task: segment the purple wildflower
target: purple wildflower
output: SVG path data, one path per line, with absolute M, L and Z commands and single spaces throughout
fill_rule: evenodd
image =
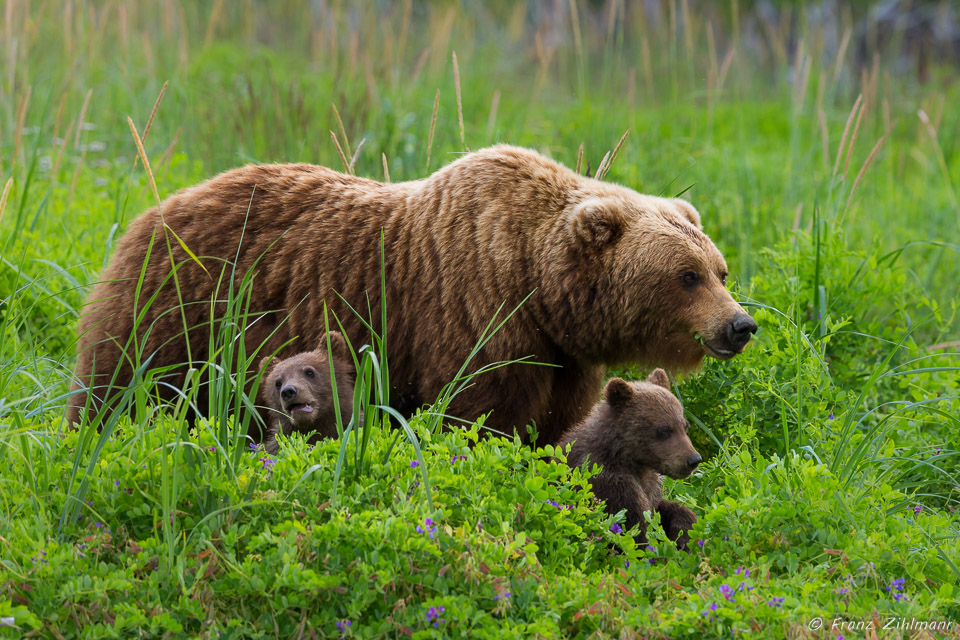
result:
M 828 416 L 828 420 L 834 420 L 835 418 L 833 411 L 831 411 Z
M 248 445 L 253 452 L 257 452 L 259 450 L 259 446 L 255 443 L 253 442 L 249 442 Z
M 728 585 L 724 584 L 720 586 L 720 593 L 729 601 L 733 601 L 735 597 L 735 592 L 733 588 Z
M 114 484 L 119 487 L 121 483 L 120 480 L 115 480 Z
M 749 569 L 747 569 L 742 566 L 738 566 L 734 571 L 735 575 L 740 575 L 742 574 L 744 578 L 748 578 L 750 574 Z
M 616 523 L 613 523 L 610 527 L 611 532 L 615 534 L 620 534 L 624 531 L 620 524 Z
M 914 514 L 919 515 L 922 511 L 922 504 L 918 504 L 913 508 Z
M 430 607 L 426 614 L 426 622 L 432 622 L 434 627 L 438 627 L 446 620 L 440 617 L 443 612 L 444 614 L 444 607 L 442 605 L 435 607 Z
M 704 548 L 705 544 L 705 540 L 701 539 L 697 541 L 698 546 L 702 549 Z
M 708 616 L 713 612 L 715 612 L 718 608 L 718 604 L 716 603 L 711 603 L 702 613 L 703 616 Z
M 785 599 L 784 597 L 772 597 L 766 604 L 771 607 L 781 607 Z
M 349 619 L 345 619 L 336 622 L 335 624 L 337 628 L 341 633 L 341 637 L 345 636 L 347 629 L 351 626 L 351 622 Z
M 269 457 L 264 457 L 259 459 L 262 465 L 262 470 L 271 471 L 276 462 L 276 460 Z
M 412 460 L 410 463 L 410 467 L 413 468 L 417 468 L 419 465 L 419 461 L 415 460 Z
M 429 538 L 433 538 L 437 531 L 437 527 L 435 522 L 431 518 L 426 518 L 424 522 L 424 526 L 417 525 L 415 529 L 418 533 L 423 534 L 427 534 Z
M 214 446 L 210 446 L 209 449 L 212 452 L 216 451 L 216 447 Z

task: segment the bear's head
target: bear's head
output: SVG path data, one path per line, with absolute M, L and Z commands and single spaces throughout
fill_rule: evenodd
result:
M 335 404 L 338 400 L 334 396 L 332 390 L 326 335 L 323 335 L 316 350 L 297 354 L 269 365 L 266 357 L 261 362 L 261 370 L 265 370 L 262 386 L 262 394 L 267 406 L 279 414 L 281 422 L 285 422 L 298 432 L 318 431 L 322 435 L 334 438 L 337 434 L 335 423 Z M 350 420 L 350 399 L 353 393 L 353 369 L 347 345 L 342 335 L 338 332 L 331 331 L 329 335 L 342 419 L 345 424 Z
M 663 369 L 657 369 L 643 382 L 627 382 L 619 378 L 613 378 L 605 385 L 604 396 L 608 409 L 603 429 L 616 430 L 620 461 L 632 470 L 653 469 L 661 474 L 677 479 L 689 476 L 703 460 L 686 433 L 690 423 L 684 418 L 682 406 L 670 390 L 668 377 Z
M 727 265 L 713 242 L 701 229 L 699 212 L 683 199 L 646 196 L 626 188 L 587 179 L 569 199 L 560 225 L 552 227 L 553 237 L 539 262 L 542 295 L 552 298 L 549 308 L 570 309 L 560 315 L 567 326 L 555 325 L 550 332 L 564 350 L 581 359 L 611 365 L 630 361 L 679 371 L 697 369 L 705 355 L 725 360 L 741 353 L 758 326 L 726 289 Z

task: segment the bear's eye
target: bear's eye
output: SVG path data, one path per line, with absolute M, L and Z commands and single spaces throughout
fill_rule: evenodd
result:
M 278 389 L 280 389 L 282 385 L 282 383 L 280 379 L 277 379 L 275 383 L 275 387 Z
M 311 368 L 306 368 L 305 371 L 305 375 L 308 377 L 313 378 L 314 376 L 314 370 Z
M 672 428 L 668 425 L 664 425 L 657 428 L 656 432 L 657 438 L 661 440 L 665 440 L 669 438 L 672 433 Z
M 722 285 L 726 286 L 726 284 L 728 273 L 724 272 L 720 274 L 720 278 Z
M 689 288 L 694 286 L 698 283 L 700 279 L 699 274 L 695 271 L 692 270 L 684 272 L 681 276 L 684 285 Z

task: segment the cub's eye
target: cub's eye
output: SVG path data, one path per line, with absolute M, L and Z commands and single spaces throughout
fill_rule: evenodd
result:
M 306 368 L 305 371 L 305 375 L 308 377 L 313 378 L 315 374 L 314 375 L 314 370 L 311 368 Z
M 669 438 L 672 434 L 672 428 L 668 425 L 664 425 L 657 428 L 656 432 L 657 438 L 661 440 L 665 440 Z
M 698 283 L 700 279 L 699 274 L 695 271 L 685 271 L 681 276 L 682 281 L 685 286 L 689 288 L 694 286 Z
M 720 276 L 721 283 L 725 286 L 726 286 L 728 273 L 727 272 L 723 272 Z
M 275 383 L 275 387 L 278 389 L 280 389 L 282 385 L 282 383 L 280 379 L 278 378 Z

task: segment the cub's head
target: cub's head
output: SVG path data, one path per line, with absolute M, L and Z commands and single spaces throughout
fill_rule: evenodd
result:
M 583 358 L 607 363 L 636 362 L 678 370 L 697 369 L 704 356 L 727 360 L 741 352 L 757 329 L 756 323 L 731 296 L 726 287 L 728 269 L 722 255 L 701 228 L 699 212 L 685 200 L 641 195 L 623 187 L 589 181 L 568 205 L 563 222 L 568 244 L 565 250 L 552 255 L 554 275 L 547 271 L 542 287 L 565 299 L 583 328 L 563 333 L 575 344 L 561 345 Z
M 654 469 L 661 474 L 677 479 L 689 476 L 703 460 L 692 444 L 687 434 L 689 423 L 684 417 L 681 404 L 671 392 L 667 375 L 663 369 L 657 369 L 643 382 L 627 382 L 619 378 L 613 378 L 606 385 L 604 395 L 608 410 L 607 414 L 610 424 L 599 425 L 610 434 L 616 433 L 621 459 L 633 469 Z
M 268 366 L 261 387 L 266 406 L 280 414 L 280 420 L 292 424 L 292 430 L 306 432 L 315 430 L 326 436 L 336 436 L 334 403 L 339 401 L 333 396 L 326 339 L 324 335 L 316 350 L 297 354 L 269 365 L 266 357 L 261 363 L 261 368 Z M 342 417 L 345 423 L 350 419 L 349 399 L 353 393 L 352 366 L 346 342 L 340 332 L 329 332 Z

